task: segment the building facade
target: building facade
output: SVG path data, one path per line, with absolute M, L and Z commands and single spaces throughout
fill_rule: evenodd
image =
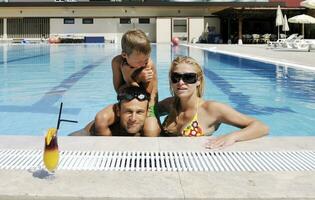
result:
M 48 0 L 44 1 L 18 0 L 5 0 L 0 2 L 0 38 L 3 40 L 10 40 L 18 38 L 45 38 L 57 36 L 64 37 L 81 38 L 87 36 L 99 36 L 104 37 L 106 41 L 113 42 L 119 42 L 122 35 L 125 31 L 134 28 L 139 28 L 145 31 L 152 42 L 170 42 L 172 37 L 177 37 L 184 42 L 194 42 L 199 41 L 205 31 L 220 36 L 218 40 L 210 42 L 222 43 L 231 42 L 231 38 L 240 37 L 245 34 L 254 34 L 275 33 L 276 28 L 274 23 L 275 19 L 277 6 L 281 5 L 283 12 L 289 15 L 301 14 L 307 12 L 307 9 L 300 7 L 300 0 L 237 0 L 233 1 L 217 0 L 182 1 L 134 0 L 130 0 L 126 1 L 122 0 L 101 1 L 93 0 Z

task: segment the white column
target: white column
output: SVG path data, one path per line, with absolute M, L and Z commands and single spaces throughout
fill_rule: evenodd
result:
M 156 42 L 159 43 L 170 43 L 171 41 L 171 19 L 169 18 L 157 18 L 156 21 Z
M 3 39 L 5 39 L 6 41 L 7 37 L 7 18 L 4 18 L 3 21 Z
M 189 23 L 188 28 L 189 26 L 189 32 L 188 37 L 189 35 L 188 42 L 189 43 L 196 43 L 199 39 L 199 38 L 202 34 L 204 30 L 204 19 L 203 17 L 201 18 L 189 18 Z

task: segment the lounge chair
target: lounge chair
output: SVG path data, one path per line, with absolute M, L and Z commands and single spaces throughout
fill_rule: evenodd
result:
M 271 34 L 265 33 L 267 34 L 262 35 L 261 40 L 260 38 L 261 43 L 269 44 L 268 43 L 270 42 L 270 38 Z
M 13 38 L 12 41 L 12 43 L 16 43 L 21 44 L 22 43 L 24 39 L 22 38 Z
M 286 34 L 280 34 L 280 39 L 286 39 L 287 38 Z
M 254 44 L 258 44 L 260 39 L 260 35 L 258 34 L 252 34 L 253 42 Z
M 253 42 L 253 38 L 252 35 L 248 34 L 246 34 L 242 36 L 244 44 L 251 44 Z
M 292 42 L 298 38 L 298 34 L 293 34 L 288 37 L 289 38 L 283 39 L 278 39 L 278 40 L 274 42 L 270 41 L 267 44 L 267 48 L 272 48 L 283 47 L 284 44 L 290 42 Z
M 298 38 L 292 41 L 287 41 L 283 43 L 281 47 L 274 48 L 274 50 L 282 50 L 286 51 L 290 50 L 295 51 L 306 51 L 310 52 L 312 44 L 312 42 L 304 40 L 303 38 L 299 38 L 298 36 Z
M 295 48 L 299 50 L 302 50 L 310 52 L 312 44 L 311 42 L 305 41 L 303 38 L 301 41 L 295 44 Z

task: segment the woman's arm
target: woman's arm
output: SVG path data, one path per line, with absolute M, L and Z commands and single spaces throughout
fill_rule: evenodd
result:
M 208 147 L 211 148 L 220 148 L 234 144 L 236 142 L 249 140 L 261 137 L 267 135 L 269 131 L 269 129 L 265 124 L 258 120 L 245 115 L 237 111 L 231 107 L 227 105 L 221 103 L 215 102 L 211 102 L 208 107 L 208 111 L 215 114 L 219 123 L 224 123 L 238 127 L 240 130 L 232 132 L 228 134 L 220 136 L 216 138 L 211 138 Z
M 171 111 L 173 105 L 174 99 L 174 97 L 169 97 L 163 100 L 158 103 L 158 110 L 159 116 L 161 116 L 168 115 Z

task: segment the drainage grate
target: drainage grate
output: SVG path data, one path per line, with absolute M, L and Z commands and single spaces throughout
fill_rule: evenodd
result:
M 217 151 L 201 152 L 118 152 L 83 151 L 60 151 L 60 160 L 58 170 L 92 170 L 115 171 L 304 171 L 315 170 L 315 151 L 280 151 L 234 152 L 221 152 Z M 0 169 L 15 169 L 24 170 L 33 169 L 39 166 L 43 167 L 42 158 L 42 151 L 38 150 L 0 150 Z

